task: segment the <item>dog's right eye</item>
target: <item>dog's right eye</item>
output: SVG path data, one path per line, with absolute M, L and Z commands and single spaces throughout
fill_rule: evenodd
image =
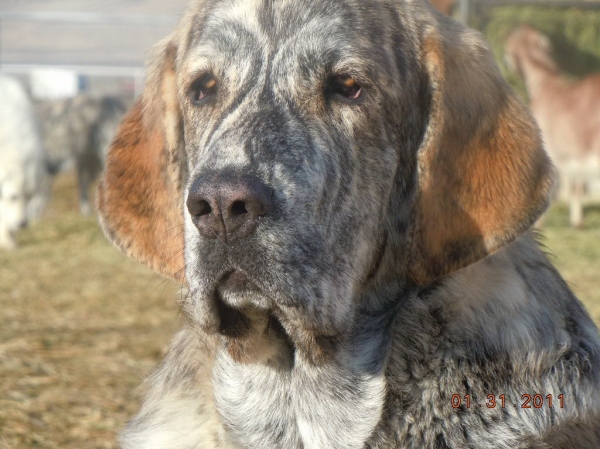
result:
M 350 101 L 357 100 L 362 96 L 362 87 L 360 83 L 350 75 L 343 75 L 339 75 L 332 77 L 329 81 L 328 91 Z
M 189 93 L 191 102 L 195 105 L 202 104 L 208 97 L 213 96 L 217 89 L 217 82 L 213 74 L 207 73 L 197 79 L 193 82 L 190 88 L 190 93 Z

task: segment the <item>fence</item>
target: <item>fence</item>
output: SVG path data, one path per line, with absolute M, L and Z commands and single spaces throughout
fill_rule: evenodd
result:
M 171 31 L 177 19 L 175 15 L 109 14 L 74 12 L 0 12 L 0 72 L 27 76 L 39 69 L 56 69 L 67 70 L 86 77 L 119 78 L 130 79 L 136 94 L 140 92 L 143 84 L 144 74 L 143 70 L 145 54 L 151 46 Z

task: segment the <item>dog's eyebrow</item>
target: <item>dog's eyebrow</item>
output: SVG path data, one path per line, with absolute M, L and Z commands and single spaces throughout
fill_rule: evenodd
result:
M 340 57 L 333 60 L 330 66 L 330 71 L 335 74 L 346 74 L 357 78 L 363 82 L 376 77 L 378 72 L 367 59 L 360 56 L 352 55 L 341 55 Z
M 192 46 L 187 52 L 184 58 L 179 62 L 178 73 L 178 85 L 185 87 L 191 83 L 204 73 L 214 71 L 215 67 L 223 57 L 210 45 L 202 45 L 200 46 Z
M 244 50 L 249 53 L 256 49 L 261 48 L 260 36 L 257 35 L 255 31 L 239 22 L 230 20 L 221 19 L 211 23 L 189 43 L 187 51 L 180 68 L 181 71 L 188 74 L 183 81 L 191 77 L 190 82 L 198 74 L 204 71 L 211 69 L 212 66 L 229 62 L 228 57 L 234 52 L 238 52 Z

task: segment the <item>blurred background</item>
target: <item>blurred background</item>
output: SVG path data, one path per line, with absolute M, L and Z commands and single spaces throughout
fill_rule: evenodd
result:
M 29 448 L 116 448 L 115 435 L 138 408 L 142 381 L 162 357 L 163 350 L 179 325 L 178 286 L 119 254 L 104 238 L 95 218 L 93 192 L 107 148 L 120 118 L 144 85 L 144 59 L 151 46 L 172 31 L 188 0 L 0 0 L 0 449 Z M 596 321 L 600 323 L 600 77 L 600 25 L 600 1 L 476 0 L 431 0 L 439 10 L 483 32 L 492 47 L 503 74 L 531 108 L 558 168 L 560 182 L 553 205 L 540 224 L 541 238 L 553 260 Z

